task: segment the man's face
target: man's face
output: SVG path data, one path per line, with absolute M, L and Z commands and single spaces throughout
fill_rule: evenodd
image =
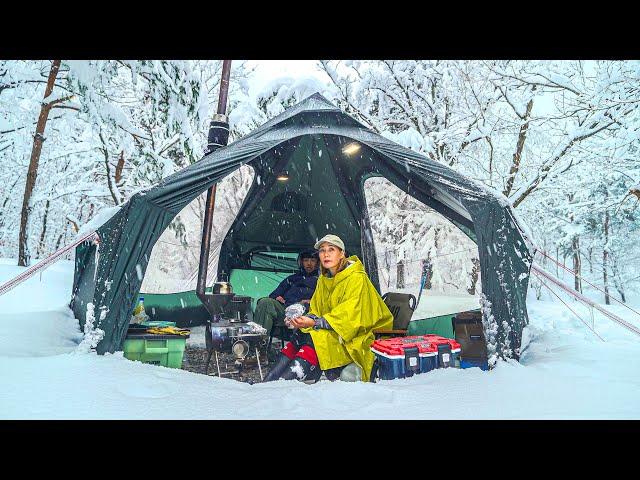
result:
M 318 263 L 317 259 L 313 258 L 304 258 L 303 257 L 302 262 L 303 267 L 306 272 L 307 273 L 311 273 L 317 269 Z

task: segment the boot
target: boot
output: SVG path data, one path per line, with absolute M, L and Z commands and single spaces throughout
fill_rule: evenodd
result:
M 284 354 L 279 353 L 277 360 L 275 364 L 263 381 L 266 382 L 278 380 L 285 371 L 289 365 L 292 360 Z
M 340 381 L 353 382 L 361 381 L 362 373 L 362 369 L 355 363 L 350 363 L 341 370 L 340 377 Z
M 287 380 L 292 380 L 294 379 L 302 381 L 314 383 L 318 381 L 322 374 L 322 370 L 317 366 L 302 358 L 296 357 L 288 366 L 282 374 L 280 378 Z

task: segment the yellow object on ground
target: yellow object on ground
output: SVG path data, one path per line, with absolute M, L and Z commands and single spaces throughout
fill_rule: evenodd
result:
M 147 333 L 155 334 L 172 335 L 189 335 L 191 330 L 187 329 L 183 329 L 174 327 L 153 327 L 146 330 Z
M 331 279 L 322 274 L 318 280 L 315 292 L 311 300 L 309 313 L 325 318 L 334 330 L 306 328 L 300 330 L 311 334 L 320 365 L 323 370 L 339 367 L 354 362 L 362 368 L 362 381 L 368 381 L 375 357 L 369 348 L 374 340 L 373 329 L 391 329 L 393 324 L 392 314 L 369 279 L 360 260 L 355 255 L 348 258 L 353 263 Z

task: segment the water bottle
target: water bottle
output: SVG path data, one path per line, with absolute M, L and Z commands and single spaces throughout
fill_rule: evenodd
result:
M 133 314 L 134 312 L 134 316 L 138 316 L 139 315 L 143 312 L 145 312 L 144 303 L 144 296 L 140 296 L 139 299 L 138 303 L 135 308 Z
M 144 302 L 144 296 L 139 296 L 139 301 L 134 310 L 133 315 L 132 323 L 140 324 L 145 321 L 149 318 L 145 311 Z

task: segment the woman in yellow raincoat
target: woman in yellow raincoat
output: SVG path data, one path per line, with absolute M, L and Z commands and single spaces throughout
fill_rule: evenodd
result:
M 327 235 L 316 243 L 315 248 L 319 250 L 321 273 L 307 314 L 291 320 L 292 326 L 299 328 L 297 338 L 282 350 L 282 356 L 265 380 L 285 379 L 318 380 L 322 369 L 329 380 L 341 379 L 355 380 L 354 372 L 364 381 L 369 380 L 375 356 L 369 348 L 374 339 L 373 329 L 392 329 L 393 316 L 369 279 L 360 260 L 356 256 L 346 257 L 343 241 L 337 235 Z

